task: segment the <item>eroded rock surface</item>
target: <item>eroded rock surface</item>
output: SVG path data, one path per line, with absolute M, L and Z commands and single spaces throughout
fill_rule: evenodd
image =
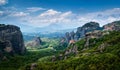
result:
M 13 55 L 16 54 L 24 54 L 26 50 L 24 44 L 23 37 L 19 27 L 12 25 L 8 25 L 0 24 L 0 51 L 1 57 L 4 57 L 6 53 Z

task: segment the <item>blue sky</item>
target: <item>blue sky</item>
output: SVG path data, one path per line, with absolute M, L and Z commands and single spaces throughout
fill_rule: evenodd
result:
M 18 8 L 24 8 L 22 9 L 29 7 L 41 7 L 49 9 L 51 8 L 59 11 L 66 11 L 73 10 L 71 11 L 76 12 L 83 11 L 81 12 L 87 11 L 87 12 L 91 11 L 95 11 L 108 9 L 120 7 L 120 0 L 9 0 L 9 4 L 8 2 L 7 6 L 14 6 Z
M 11 24 L 19 26 L 23 32 L 32 31 L 36 28 L 52 27 L 57 30 L 64 29 L 77 28 L 75 27 L 81 26 L 88 22 L 92 21 L 99 22 L 101 26 L 108 23 L 116 20 L 120 20 L 120 0 L 0 0 L 0 24 L 4 23 L 5 24 Z

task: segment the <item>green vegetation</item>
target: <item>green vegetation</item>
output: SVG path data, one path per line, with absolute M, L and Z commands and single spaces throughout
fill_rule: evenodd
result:
M 57 38 L 41 38 L 43 42 L 43 45 L 41 46 L 45 47 L 49 47 L 50 46 L 54 48 L 55 47 L 59 45 L 59 41 L 61 41 Z
M 59 53 L 55 51 L 48 48 L 49 49 L 35 50 L 31 51 L 27 51 L 27 53 L 26 54 L 21 56 L 19 55 L 15 55 L 14 57 L 10 57 L 9 60 L 4 61 L 0 62 L 0 70 L 16 70 L 22 66 L 26 66 L 24 65 L 38 61 L 38 59 L 42 58 L 40 57 L 50 56 L 56 54 L 57 54 Z
M 59 39 L 55 38 L 54 39 L 52 38 L 42 38 L 43 44 L 42 45 L 31 48 L 32 47 L 27 46 L 27 53 L 26 51 L 25 55 L 20 55 L 22 56 L 18 55 L 13 56 L 15 57 L 9 57 L 11 56 L 7 57 L 9 56 L 6 57 L 10 59 L 6 60 L 5 60 L 1 62 L 0 63 L 0 70 L 15 70 L 19 69 L 19 68 L 27 65 L 28 64 L 34 63 L 35 62 L 39 62 L 37 61 L 42 62 L 44 62 L 51 61 L 52 55 L 56 55 L 59 54 L 59 51 L 55 51 L 57 50 L 53 49 L 59 45 Z M 40 48 L 41 47 L 43 48 Z
M 51 61 L 53 55 L 59 56 L 59 55 L 61 51 L 55 49 L 59 42 L 59 40 L 55 39 L 45 39 L 47 43 L 46 43 L 48 47 L 41 49 L 29 49 L 26 54 L 21 56 L 19 55 L 15 55 L 14 57 L 10 57 L 10 59 L 5 61 L 0 62 L 0 70 L 29 70 L 31 66 L 32 63 L 37 63 L 37 65 L 34 70 L 120 70 L 120 32 L 110 32 L 110 34 L 108 35 L 106 35 L 101 38 L 95 39 L 97 38 L 91 39 L 89 40 L 90 44 L 87 49 L 84 47 L 85 41 L 86 43 L 85 39 L 81 39 L 81 40 L 75 43 L 75 44 L 78 48 L 79 53 L 78 54 L 73 56 L 69 56 L 69 58 L 65 60 L 60 60 L 52 62 Z M 72 47 L 71 45 L 68 49 Z M 102 48 L 99 47 L 104 47 L 101 49 Z M 102 50 L 102 52 L 100 51 Z
M 120 70 L 120 46 L 119 48 L 120 44 L 120 32 L 110 32 L 110 34 L 108 35 L 103 36 L 102 38 L 96 39 L 92 39 L 90 40 L 91 42 L 90 46 L 87 47 L 90 49 L 82 50 L 85 48 L 83 47 L 85 42 L 84 39 L 76 43 L 77 47 L 78 45 L 79 54 L 78 54 L 74 57 L 69 58 L 65 60 L 58 61 L 52 62 L 46 61 L 48 62 L 42 62 L 40 61 L 44 59 L 42 59 L 36 63 L 39 65 L 34 69 L 37 70 Z M 29 69 L 30 65 L 28 63 L 28 65 L 20 69 L 25 70 Z M 100 52 L 101 48 L 100 50 L 100 46 L 101 44 L 103 48 L 102 51 L 104 52 Z M 45 59 L 46 60 L 48 57 L 45 58 Z M 105 45 L 102 45 L 103 43 Z
M 55 62 L 51 62 L 41 63 L 43 62 L 38 63 L 38 68 L 37 66 L 35 70 L 119 70 L 120 68 L 119 64 L 120 66 L 119 60 L 120 62 L 120 60 L 117 56 L 107 53 L 104 54 L 99 54 L 86 56 L 82 56 L 77 58 L 78 57 L 74 58 L 73 58 L 66 60 Z
M 33 50 L 31 51 L 36 50 L 40 50 L 50 48 L 54 50 L 61 51 L 65 50 L 65 48 L 66 48 L 68 44 L 66 43 L 64 43 L 60 44 L 60 39 L 58 38 L 41 38 L 42 42 L 42 44 L 41 45 L 32 47 L 29 46 L 25 47 L 29 50 Z
M 58 46 L 59 45 L 59 41 L 61 41 L 57 38 L 41 38 L 42 42 L 43 43 L 39 46 L 35 46 L 33 47 L 27 46 L 28 51 L 29 50 L 33 50 L 44 49 L 49 47 L 53 47 L 54 48 Z

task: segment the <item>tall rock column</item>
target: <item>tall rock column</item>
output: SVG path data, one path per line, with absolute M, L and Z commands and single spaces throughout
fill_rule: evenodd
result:
M 21 32 L 19 27 L 12 25 L 8 25 L 0 24 L 0 43 L 1 47 L 0 45 L 0 51 L 3 52 L 9 52 L 7 53 L 12 52 L 14 53 L 12 54 L 24 54 L 26 50 L 26 49 L 24 45 L 23 37 L 22 32 Z

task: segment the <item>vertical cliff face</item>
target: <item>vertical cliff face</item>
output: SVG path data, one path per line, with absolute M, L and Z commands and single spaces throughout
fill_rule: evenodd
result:
M 66 32 L 65 37 L 67 43 L 69 43 L 70 39 L 71 41 L 70 33 L 68 32 Z
M 12 25 L 8 25 L 0 24 L 0 54 L 3 55 L 6 53 L 13 54 L 11 55 L 16 54 L 24 54 L 26 49 L 25 48 L 22 34 L 19 27 Z
M 101 29 L 99 25 L 99 23 L 95 22 L 90 22 L 88 23 L 87 23 L 77 30 L 78 34 L 79 32 L 80 37 L 78 38 L 83 37 L 84 37 L 87 32 L 90 32 L 96 30 L 100 30 Z
M 71 39 L 72 40 L 75 40 L 76 41 L 80 39 L 81 38 L 85 37 L 85 35 L 88 31 L 89 32 L 96 30 L 100 30 L 101 28 L 99 25 L 99 23 L 94 22 L 91 22 L 87 23 L 81 27 L 78 27 L 76 32 L 73 31 L 69 33 L 68 31 L 65 35 L 66 42 L 69 43 Z

